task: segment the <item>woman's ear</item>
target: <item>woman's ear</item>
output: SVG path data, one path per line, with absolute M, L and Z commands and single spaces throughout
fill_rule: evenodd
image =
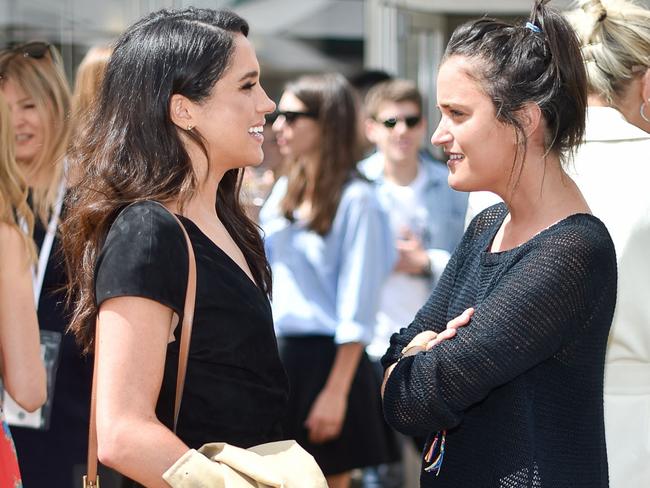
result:
M 541 108 L 536 103 L 528 102 L 518 111 L 518 117 L 526 135 L 529 138 L 533 136 L 539 128 L 543 130 L 543 124 L 541 124 L 542 118 Z
M 642 93 L 643 101 L 647 104 L 645 105 L 650 105 L 650 68 L 647 68 L 642 78 Z M 647 108 L 650 110 L 650 107 Z
M 176 126 L 183 130 L 189 131 L 193 129 L 196 124 L 192 115 L 193 109 L 193 103 L 183 95 L 177 94 L 173 94 L 170 100 L 169 109 L 169 114 L 172 121 Z

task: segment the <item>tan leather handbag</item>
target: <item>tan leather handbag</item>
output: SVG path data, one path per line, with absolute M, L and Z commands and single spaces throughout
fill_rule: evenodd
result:
M 325 478 L 313 457 L 294 440 L 288 440 L 263 444 L 244 449 L 224 443 L 207 443 L 198 450 L 190 449 L 163 474 L 163 479 L 173 488 L 328 488 Z M 179 349 L 179 358 L 175 397 L 173 431 L 176 429 L 185 379 L 193 319 L 196 293 L 196 264 L 192 244 L 183 225 L 173 213 L 169 212 L 177 222 L 184 234 L 188 248 L 189 262 L 188 284 L 186 293 Z M 99 488 L 96 421 L 96 382 L 93 376 L 91 400 L 87 475 L 83 477 L 83 488 Z M 95 341 L 95 370 L 97 366 L 98 350 L 98 341 Z

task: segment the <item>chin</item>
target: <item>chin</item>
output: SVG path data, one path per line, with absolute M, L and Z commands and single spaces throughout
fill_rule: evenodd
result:
M 448 175 L 448 184 L 451 189 L 458 191 L 465 192 L 476 191 L 469 184 L 457 175 L 455 175 L 450 172 Z
M 37 153 L 28 153 L 22 154 L 17 152 L 15 156 L 16 161 L 20 164 L 24 166 L 28 166 L 33 162 L 36 157 Z
M 260 159 L 250 163 L 250 164 L 246 165 L 248 166 L 257 167 L 261 165 L 265 159 L 261 158 Z
M 286 157 L 290 157 L 292 156 L 290 148 L 285 144 L 286 145 L 279 145 L 278 148 L 279 151 L 282 156 Z

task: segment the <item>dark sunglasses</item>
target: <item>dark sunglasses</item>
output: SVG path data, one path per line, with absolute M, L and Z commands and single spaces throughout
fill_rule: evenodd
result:
M 285 121 L 289 124 L 294 123 L 297 119 L 301 117 L 314 118 L 318 118 L 318 114 L 314 112 L 287 111 L 282 111 L 278 110 L 276 113 L 276 118 L 280 116 L 284 117 Z
M 41 59 L 49 52 L 53 60 L 54 58 L 52 51 L 52 45 L 46 42 L 38 41 L 33 41 L 22 44 L 18 44 L 7 48 L 3 51 L 21 54 L 25 57 L 30 57 L 36 59 Z
M 419 124 L 422 118 L 422 115 L 412 115 L 414 116 L 398 117 L 391 117 L 383 120 L 379 120 L 375 118 L 375 121 L 379 122 L 385 127 L 389 129 L 393 129 L 399 121 L 404 121 L 404 122 L 408 128 L 412 128 Z

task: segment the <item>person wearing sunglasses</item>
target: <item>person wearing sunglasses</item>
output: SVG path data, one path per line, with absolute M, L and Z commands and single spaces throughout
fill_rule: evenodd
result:
M 74 474 L 75 466 L 85 465 L 87 442 L 88 414 L 86 406 L 90 399 L 92 361 L 84 360 L 72 336 L 65 334 L 69 318 L 65 306 L 64 286 L 67 280 L 60 252 L 60 235 L 58 230 L 66 187 L 64 163 L 70 133 L 70 92 L 58 51 L 48 42 L 31 42 L 0 50 L 0 88 L 10 108 L 16 161 L 29 189 L 29 203 L 35 214 L 34 235 L 38 255 L 33 275 L 33 285 L 42 345 L 44 349 L 48 376 L 48 402 L 35 413 L 4 411 L 12 423 L 12 432 L 20 461 L 23 481 L 26 486 L 73 486 L 76 481 Z
M 273 126 L 281 152 L 285 157 L 286 176 L 277 182 L 260 215 L 274 283 L 273 312 L 281 356 L 290 381 L 289 407 L 284 426 L 287 435 L 296 439 L 313 455 L 325 474 L 330 488 L 348 488 L 352 469 L 379 464 L 392 459 L 394 449 L 386 435 L 378 397 L 378 383 L 363 348 L 371 338 L 381 287 L 392 266 L 394 255 L 387 219 L 377 199 L 373 185 L 359 175 L 355 167 L 358 141 L 356 104 L 352 88 L 341 74 L 303 76 L 288 84 L 279 102 L 278 115 Z
M 364 102 L 367 113 L 366 133 L 369 140 L 376 144 L 377 153 L 359 162 L 359 167 L 364 174 L 377 183 L 380 200 L 390 217 L 391 227 L 399 257 L 393 272 L 384 287 L 374 338 L 368 349 L 370 356 L 378 360 L 387 350 L 389 337 L 408 321 L 426 300 L 462 236 L 467 196 L 450 188 L 447 183 L 447 170 L 440 162 L 432 159 L 422 147 L 426 126 L 422 117 L 422 96 L 411 80 L 395 79 L 378 84 L 369 91 Z
M 398 260 L 383 288 L 372 341 L 366 349 L 381 379 L 382 373 L 379 361 L 389 346 L 390 336 L 408 323 L 426 301 L 462 236 L 463 222 L 467 199 L 466 194 L 451 189 L 447 183 L 447 170 L 440 162 L 432 159 L 428 152 L 422 149 L 426 126 L 422 116 L 422 95 L 411 80 L 394 79 L 377 84 L 367 92 L 364 105 L 367 116 L 365 123 L 366 138 L 376 145 L 376 153 L 359 162 L 359 169 L 377 184 L 380 201 L 390 218 L 393 241 L 398 253 Z M 399 465 L 369 470 L 363 475 L 368 485 L 373 478 L 381 477 L 382 486 L 403 486 L 403 476 Z

